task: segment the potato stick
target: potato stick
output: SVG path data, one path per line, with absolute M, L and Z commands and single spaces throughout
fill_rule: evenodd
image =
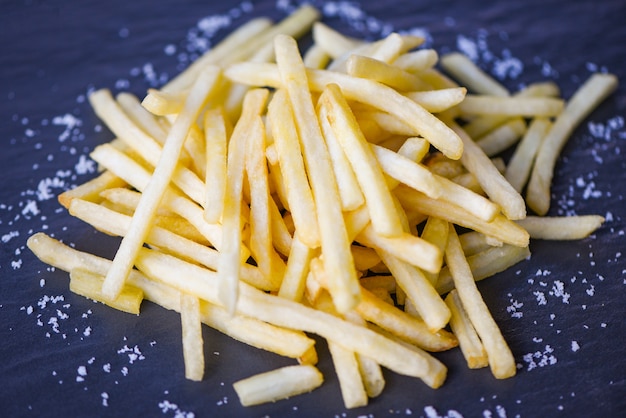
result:
M 467 261 L 471 269 L 474 280 L 479 281 L 505 270 L 530 256 L 530 252 L 528 247 L 518 247 L 505 244 L 499 247 L 492 247 L 488 249 L 467 257 Z M 436 287 L 437 291 L 441 294 L 444 294 L 455 288 L 449 268 L 446 266 L 441 269 Z
M 508 117 L 506 116 L 500 116 L 491 115 L 487 116 L 477 116 L 464 126 L 464 130 L 473 138 L 481 137 L 506 121 Z M 558 86 L 553 82 L 538 82 L 529 85 L 525 88 L 515 93 L 513 97 L 519 98 L 534 97 L 558 97 L 560 93 Z
M 262 292 L 240 282 L 240 297 L 237 306 L 239 313 L 279 326 L 314 333 L 328 340 L 333 340 L 344 347 L 376 359 L 381 365 L 401 374 L 420 378 L 431 387 L 439 387 L 445 378 L 446 368 L 438 360 L 424 352 L 411 350 L 369 330 L 340 319 L 329 314 L 309 308 L 301 304 Z M 213 303 L 219 303 L 216 281 L 211 279 L 211 271 L 147 249 L 143 249 L 138 260 L 139 267 L 148 276 L 160 281 L 167 282 L 180 290 L 195 294 L 199 297 Z M 443 341 L 443 346 L 450 345 L 445 341 L 451 336 L 427 333 L 427 340 Z M 432 344 L 436 347 L 441 344 Z
M 430 146 L 428 142 L 424 139 L 420 137 L 408 137 L 404 142 L 402 146 L 398 149 L 397 153 L 402 156 L 407 158 L 412 161 L 418 163 L 422 161 L 429 151 Z
M 311 91 L 321 91 L 327 84 L 334 83 L 339 85 L 346 99 L 361 102 L 394 115 L 414 129 L 413 135 L 422 135 L 437 148 L 452 159 L 459 159 L 463 151 L 463 146 L 458 136 L 442 122 L 415 102 L 392 89 L 374 81 L 358 78 L 332 71 L 308 69 L 306 73 Z M 254 85 L 264 85 L 274 87 L 280 87 L 282 83 L 276 66 L 272 64 L 240 63 L 230 67 L 224 72 L 231 80 L 245 84 Z
M 315 44 L 308 48 L 303 57 L 304 65 L 308 68 L 316 68 L 321 69 L 326 67 L 330 60 L 330 56 L 319 44 Z
M 351 55 L 346 62 L 346 70 L 348 74 L 352 76 L 374 80 L 400 91 L 414 91 L 429 90 L 430 86 L 422 81 L 418 76 L 386 63 L 369 57 L 358 55 Z
M 275 149 L 278 157 L 281 172 L 289 173 L 282 177 L 288 204 L 301 240 L 310 247 L 315 248 L 320 245 L 320 233 L 317 220 L 317 214 L 312 192 L 306 172 L 300 143 L 289 99 L 285 90 L 277 90 L 269 104 L 268 116 L 273 136 Z
M 180 300 L 180 307 L 182 334 L 183 355 L 185 370 L 185 377 L 190 380 L 199 381 L 203 379 L 205 366 L 204 357 L 201 316 L 200 313 L 200 304 L 198 298 L 192 295 L 181 293 Z
M 342 203 L 342 211 L 348 211 L 355 210 L 363 204 L 365 200 L 357 179 L 356 175 L 349 161 L 347 156 L 338 140 L 328 119 L 328 111 L 326 107 L 322 106 L 318 106 L 318 111 L 320 124 L 325 141 L 328 149 Z
M 351 38 L 331 28 L 327 25 L 321 22 L 314 22 L 312 29 L 312 34 L 315 45 L 319 46 L 324 51 L 332 58 L 336 59 L 364 44 L 364 42 L 355 38 Z
M 217 270 L 220 254 L 212 248 L 197 243 L 158 226 L 153 226 L 146 238 L 146 242 L 179 257 L 197 262 L 213 270 Z M 77 199 L 69 206 L 70 214 L 88 223 L 101 231 L 111 235 L 124 236 L 130 226 L 131 218 L 127 216 L 95 204 Z M 258 288 L 270 291 L 277 290 L 278 287 L 264 277 L 256 267 L 242 262 L 241 269 L 241 276 L 244 281 Z
M 232 55 L 235 54 L 245 53 L 242 47 L 261 34 L 267 31 L 272 25 L 271 20 L 259 17 L 252 19 L 232 32 L 218 44 L 209 50 L 180 73 L 163 86 L 161 90 L 165 92 L 183 92 L 189 88 L 205 66 L 210 65 L 218 65 L 226 59 L 233 59 Z
M 408 315 L 399 309 L 377 298 L 369 291 L 362 289 L 363 296 L 361 302 L 355 311 L 366 320 L 375 324 L 402 339 L 424 350 L 436 352 L 443 351 L 453 348 L 457 345 L 457 340 L 452 334 L 445 330 L 440 330 L 436 332 L 429 331 L 426 325 L 422 320 Z
M 332 170 L 329 154 L 324 142 L 313 104 L 307 81 L 307 72 L 301 60 L 295 39 L 285 36 L 276 36 L 275 41 L 275 51 L 279 76 L 284 82 L 294 113 L 294 118 L 303 150 L 304 158 L 315 201 L 323 256 L 326 270 L 333 279 L 329 289 L 339 311 L 344 312 L 358 304 L 359 289 L 347 235 L 341 211 L 341 202 Z
M 509 184 L 504 177 L 496 168 L 488 157 L 482 150 L 464 131 L 457 123 L 451 123 L 452 127 L 462 140 L 464 145 L 464 151 L 461 161 L 468 171 L 474 174 L 481 187 L 494 203 L 498 204 L 502 209 L 503 213 L 510 219 L 515 220 L 524 218 L 526 214 L 526 203 L 519 193 Z
M 466 259 L 454 228 L 450 228 L 447 248 L 445 254 L 446 261 L 451 271 L 454 283 L 463 306 L 471 322 L 479 336 L 484 346 L 492 373 L 498 379 L 504 379 L 516 374 L 516 365 L 515 360 L 498 326 L 491 315 L 477 288 L 469 265 Z
M 456 290 L 452 290 L 445 299 L 445 301 L 451 312 L 450 327 L 453 332 L 459 341 L 459 345 L 469 368 L 475 369 L 489 366 L 487 355 L 481 342 L 463 306 Z
M 438 113 L 444 111 L 457 105 L 463 101 L 466 95 L 466 88 L 462 87 L 457 87 L 453 88 L 450 88 L 434 90 L 406 92 L 405 96 L 418 103 L 428 111 L 432 113 Z
M 264 110 L 269 92 L 265 89 L 255 89 L 248 92 L 244 100 L 242 115 L 234 128 L 228 147 L 226 185 L 224 197 L 222 220 L 223 229 L 221 255 L 218 266 L 220 298 L 224 306 L 230 313 L 234 314 L 238 297 L 238 284 L 240 277 L 240 262 L 242 243 L 241 203 L 244 178 L 246 145 L 250 135 L 263 135 L 262 127 L 257 127 L 256 131 L 252 129 L 257 116 Z
M 437 90 L 442 89 L 446 89 L 462 87 L 458 83 L 451 79 L 435 68 L 431 68 L 420 72 L 420 77 L 426 82 L 431 85 L 433 89 Z
M 529 235 L 525 230 L 503 215 L 497 215 L 491 222 L 486 222 L 472 215 L 461 207 L 439 200 L 431 199 L 419 192 L 413 190 L 401 185 L 395 190 L 396 194 L 405 208 L 408 207 L 418 208 L 421 213 L 425 215 L 439 217 L 457 225 L 481 232 L 507 243 L 521 247 L 527 246 L 529 241 Z
M 135 286 L 129 284 L 125 284 L 118 297 L 111 301 L 102 296 L 101 287 L 104 280 L 104 276 L 95 274 L 87 270 L 77 268 L 70 270 L 70 291 L 77 294 L 96 301 L 104 303 L 113 308 L 121 311 L 137 315 L 140 313 L 140 306 L 143 299 L 143 291 Z
M 134 94 L 123 92 L 116 95 L 116 100 L 127 115 L 140 127 L 147 133 L 162 145 L 164 143 L 167 136 L 167 132 L 154 116 L 144 108 L 138 98 Z
M 74 198 L 78 198 L 94 202 L 98 202 L 101 200 L 100 193 L 104 190 L 111 188 L 122 187 L 126 185 L 125 181 L 109 171 L 104 171 L 96 177 L 72 189 L 65 191 L 58 195 L 58 202 L 67 209 Z
M 525 134 L 519 143 L 510 159 L 505 172 L 505 177 L 516 190 L 521 193 L 529 178 L 539 147 L 551 125 L 550 120 L 543 118 L 534 118 Z
M 145 190 L 150 178 L 150 173 L 127 155 L 116 150 L 108 144 L 104 144 L 95 148 L 90 155 L 94 160 L 107 167 L 107 169 L 124 179 L 128 184 L 141 191 Z M 168 209 L 186 219 L 214 246 L 219 249 L 221 248 L 222 230 L 221 225 L 206 223 L 203 218 L 202 209 L 189 199 L 181 194 L 171 189 L 166 191 L 160 203 Z
M 363 206 L 353 211 L 347 212 L 344 213 L 344 218 L 347 231 L 350 242 L 354 241 L 357 236 L 370 224 L 370 218 L 369 213 L 366 206 L 364 204 Z
M 494 239 L 479 232 L 475 231 L 470 231 L 459 235 L 459 239 L 465 255 L 469 257 L 470 256 L 482 251 L 486 250 L 492 247 L 500 247 L 504 244 L 502 242 Z
M 390 134 L 404 136 L 411 136 L 415 135 L 415 130 L 409 125 L 396 117 L 395 116 L 385 112 L 374 110 L 368 111 L 359 111 L 358 116 L 359 120 L 366 120 L 375 123 L 381 131 L 382 129 L 385 133 Z M 386 139 L 387 141 L 389 134 L 381 140 L 370 140 L 371 143 L 377 143 L 382 146 Z
M 529 207 L 539 215 L 545 215 L 548 211 L 550 204 L 550 189 L 555 166 L 560 153 L 570 135 L 577 126 L 605 99 L 616 89 L 618 84 L 617 77 L 611 74 L 596 73 L 591 76 L 574 94 L 567 103 L 565 109 L 556 119 L 541 145 L 537 154 L 528 186 L 526 197 Z
M 493 78 L 481 69 L 470 59 L 461 53 L 454 52 L 441 56 L 440 63 L 444 70 L 451 75 L 458 81 L 472 91 L 479 94 L 483 94 L 504 97 L 509 95 L 508 90 Z
M 169 92 L 156 89 L 149 89 L 141 104 L 144 108 L 154 115 L 159 116 L 174 115 L 179 113 L 182 111 L 187 92 Z
M 389 237 L 398 236 L 402 231 L 399 218 L 381 169 L 375 155 L 360 130 L 353 115 L 338 86 L 332 84 L 327 86 L 320 99 L 322 106 L 326 108 L 328 121 L 346 156 L 358 181 L 362 191 L 369 211 L 372 224 L 377 233 Z
M 423 239 L 406 232 L 397 237 L 390 238 L 378 235 L 370 224 L 355 238 L 358 242 L 369 247 L 387 252 L 412 265 L 431 272 L 438 272 L 441 267 L 442 258 L 442 254 L 437 247 Z
M 418 73 L 431 68 L 438 62 L 439 58 L 437 51 L 433 49 L 420 49 L 418 50 L 404 53 L 393 60 L 392 64 L 397 67 L 410 72 Z
M 204 116 L 204 130 L 206 142 L 206 169 L 205 186 L 204 219 L 209 223 L 216 223 L 220 222 L 223 209 L 223 205 L 226 183 L 227 161 L 227 142 L 228 134 L 224 112 L 222 108 L 215 108 L 207 111 Z
M 359 369 L 363 382 L 367 396 L 371 398 L 379 396 L 382 392 L 385 386 L 385 381 L 382 369 L 378 363 L 373 359 L 360 354 L 361 353 L 356 353 Z
M 554 240 L 574 240 L 583 239 L 587 237 L 597 230 L 604 222 L 605 218 L 599 215 L 580 215 L 578 216 L 566 216 L 562 217 L 552 216 L 529 216 L 522 220 L 516 221 L 517 223 L 529 232 L 531 238 L 535 239 Z
M 436 332 L 445 327 L 450 319 L 450 312 L 443 300 L 435 289 L 433 285 L 424 275 L 421 270 L 406 262 L 399 259 L 393 255 L 384 251 L 379 251 L 382 260 L 389 269 L 396 280 L 397 284 L 403 291 L 416 308 L 420 316 L 428 328 L 430 332 Z
M 251 252 L 261 272 L 268 280 L 276 283 L 276 287 L 280 288 L 280 280 L 284 274 L 284 262 L 276 252 L 273 246 L 271 226 L 271 214 L 268 176 L 265 155 L 265 144 L 264 125 L 259 115 L 253 122 L 251 126 L 252 131 L 259 134 L 249 136 L 247 144 L 245 167 L 250 190 L 250 246 Z
M 492 157 L 499 154 L 512 146 L 523 136 L 526 131 L 526 122 L 521 118 L 513 118 L 484 136 L 475 141 L 488 157 Z
M 298 302 L 302 300 L 306 284 L 306 278 L 309 271 L 309 265 L 316 252 L 300 240 L 297 232 L 292 242 L 291 250 L 288 257 L 286 269 L 278 292 L 278 296 Z
M 415 162 L 397 153 L 377 145 L 371 144 L 370 146 L 380 166 L 384 173 L 396 180 L 422 192 L 432 198 L 438 198 L 441 192 L 440 183 L 430 171 L 422 165 Z
M 368 398 L 359 369 L 359 364 L 355 353 L 334 342 L 329 340 L 328 347 L 337 377 L 339 382 L 340 390 L 345 408 L 350 409 L 365 406 L 368 402 Z
M 449 223 L 439 218 L 433 216 L 429 216 L 424 226 L 421 237 L 425 241 L 430 243 L 439 249 L 440 253 L 443 254 L 447 243 Z M 426 270 L 422 272 L 432 285 L 435 285 L 438 277 L 439 271 L 433 272 Z M 443 256 L 441 260 L 443 262 Z M 441 264 L 439 270 L 441 269 Z
M 550 97 L 503 97 L 484 95 L 480 95 L 468 94 L 465 98 L 459 105 L 459 110 L 465 114 L 498 115 L 532 117 L 550 117 L 557 116 L 563 110 L 564 104 L 562 99 Z
M 269 402 L 273 402 L 312 391 L 318 387 L 323 383 L 323 375 L 314 366 L 308 365 L 296 365 L 292 366 L 287 366 L 267 372 L 255 375 L 238 381 L 232 385 L 240 401 L 243 406 L 251 406 Z
M 94 92 L 89 96 L 89 100 L 95 112 L 98 116 L 117 137 L 121 139 L 144 159 L 153 166 L 157 165 L 164 149 L 151 137 L 142 130 L 128 117 L 114 100 L 108 90 L 103 89 Z M 172 181 L 191 198 L 200 204 L 204 202 L 204 186 L 202 181 L 190 170 L 179 164 L 172 177 Z M 182 141 L 187 138 L 185 132 Z
M 221 74 L 220 70 L 216 68 L 207 68 L 198 78 L 194 85 L 193 91 L 189 95 L 185 103 L 184 111 L 180 113 L 167 138 L 161 155 L 150 180 L 143 193 L 128 231 L 121 242 L 110 269 L 105 278 L 102 290 L 104 296 L 113 299 L 118 295 L 133 265 L 133 261 L 147 234 L 156 209 L 169 184 L 177 164 L 177 160 L 190 127 L 195 121 L 202 107 Z

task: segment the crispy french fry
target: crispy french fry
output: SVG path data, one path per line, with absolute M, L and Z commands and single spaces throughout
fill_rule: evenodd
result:
M 442 56 L 439 61 L 444 70 L 450 74 L 458 81 L 470 90 L 480 94 L 485 94 L 502 97 L 507 97 L 509 94 L 508 90 L 493 78 L 481 69 L 467 56 L 457 52 L 453 52 Z
M 459 110 L 465 114 L 500 115 L 530 117 L 550 117 L 557 116 L 563 110 L 564 104 L 563 100 L 551 97 L 503 97 L 483 95 L 466 95 L 464 99 L 459 105 Z
M 204 356 L 202 330 L 201 325 L 200 304 L 198 298 L 192 295 L 181 293 L 180 300 L 180 308 L 182 332 L 182 336 L 183 354 L 185 370 L 185 377 L 190 380 L 197 381 L 202 381 L 204 374 L 204 365 L 205 367 Z
M 204 212 L 204 219 L 209 223 L 216 223 L 220 222 L 223 209 L 223 203 L 226 185 L 227 171 L 227 142 L 228 134 L 227 123 L 223 108 L 215 108 L 207 111 L 204 116 L 204 130 L 206 141 L 206 166 Z
M 399 56 L 393 61 L 393 65 L 407 71 L 418 73 L 431 68 L 438 62 L 439 58 L 437 51 L 433 49 L 420 49 L 415 51 L 407 52 Z
M 576 240 L 586 238 L 598 229 L 604 223 L 605 217 L 598 215 L 581 215 L 579 216 L 549 217 L 529 216 L 522 220 L 516 221 L 517 224 L 521 226 L 529 232 L 531 238 L 535 239 L 554 240 Z
M 355 77 L 365 78 L 377 81 L 400 91 L 413 91 L 426 90 L 431 87 L 424 82 L 417 76 L 392 65 L 386 63 L 369 57 L 358 55 L 351 55 L 346 62 L 346 67 L 347 73 Z
M 526 133 L 518 145 L 507 166 L 505 173 L 505 177 L 514 188 L 519 192 L 521 192 L 528 180 L 539 147 L 551 125 L 550 120 L 543 118 L 535 118 L 531 123 Z
M 573 130 L 605 99 L 616 89 L 618 84 L 617 77 L 611 74 L 596 73 L 591 76 L 574 94 L 567 103 L 565 109 L 557 118 L 546 136 L 539 149 L 528 186 L 526 197 L 529 207 L 539 215 L 545 215 L 548 211 L 550 204 L 550 189 L 555 166 L 559 154 Z
M 488 358 L 483 345 L 470 320 L 463 306 L 456 290 L 452 290 L 445 299 L 445 301 L 452 314 L 450 321 L 450 327 L 459 341 L 459 346 L 466 360 L 468 367 L 472 369 L 486 367 L 489 365 Z
M 70 270 L 70 290 L 75 293 L 93 300 L 104 303 L 118 310 L 138 315 L 140 312 L 140 306 L 143 299 L 143 291 L 135 286 L 127 284 L 123 287 L 119 295 L 113 300 L 109 300 L 102 295 L 101 288 L 104 280 L 104 276 L 98 275 L 90 271 L 79 268 Z
M 72 189 L 65 191 L 58 196 L 59 203 L 66 208 L 68 208 L 72 200 L 76 198 L 97 202 L 101 201 L 100 194 L 102 191 L 110 188 L 121 187 L 126 185 L 125 181 L 109 171 L 105 171 L 93 179 L 86 182 Z
M 476 142 L 485 153 L 487 156 L 492 157 L 501 153 L 513 145 L 523 136 L 526 131 L 526 122 L 521 118 L 513 118 L 484 136 L 476 140 Z
M 294 366 L 287 366 L 267 372 L 255 375 L 238 381 L 233 383 L 233 387 L 240 401 L 243 406 L 249 406 L 276 401 L 312 391 L 323 383 L 323 377 L 319 370 L 313 366 L 309 365 L 296 365 Z

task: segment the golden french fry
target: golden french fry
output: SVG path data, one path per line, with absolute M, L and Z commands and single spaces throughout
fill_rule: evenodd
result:
M 539 215 L 545 215 L 548 211 L 550 204 L 550 189 L 555 166 L 559 154 L 573 130 L 607 97 L 616 89 L 618 84 L 617 77 L 611 74 L 596 73 L 591 76 L 574 94 L 567 103 L 565 109 L 557 118 L 546 136 L 539 149 L 528 186 L 526 197 L 529 207 Z
M 438 53 L 433 49 L 420 49 L 415 51 L 407 52 L 397 57 L 392 63 L 394 66 L 410 72 L 419 73 L 433 67 L 438 62 L 439 58 Z
M 521 192 L 528 180 L 539 147 L 551 125 L 550 120 L 543 118 L 535 118 L 531 123 L 526 133 L 519 143 L 508 164 L 505 173 L 505 177 L 514 188 L 519 192 Z
M 95 202 L 100 202 L 100 193 L 106 189 L 125 186 L 126 182 L 110 171 L 104 171 L 98 176 L 72 189 L 65 191 L 58 196 L 59 203 L 67 209 L 74 198 L 78 198 Z
M 523 136 L 526 131 L 526 123 L 522 118 L 516 117 L 506 122 L 502 125 L 482 137 L 476 139 L 476 142 L 485 153 L 487 156 L 492 157 L 501 153 L 513 145 Z
M 406 96 L 419 104 L 431 113 L 438 113 L 449 109 L 457 105 L 462 102 L 466 96 L 467 89 L 463 87 L 452 87 L 443 89 L 409 92 L 405 93 Z
M 424 226 L 422 233 L 421 238 L 437 247 L 442 255 L 443 255 L 447 243 L 449 224 L 448 222 L 439 218 L 433 216 L 429 216 Z M 429 280 L 431 284 L 435 285 L 440 271 L 432 272 L 427 270 L 422 273 Z
M 351 55 L 346 62 L 346 67 L 347 73 L 355 77 L 365 78 L 379 82 L 400 91 L 417 91 L 430 89 L 430 86 L 424 82 L 417 76 L 392 65 L 386 63 L 373 58 L 359 55 Z
M 255 375 L 238 381 L 233 383 L 233 387 L 240 401 L 243 406 L 249 406 L 276 401 L 312 391 L 323 383 L 323 377 L 319 370 L 313 366 L 309 365 L 296 365 L 294 366 L 287 366 L 267 372 Z
M 116 95 L 116 101 L 130 118 L 147 133 L 161 144 L 163 144 L 167 136 L 167 129 L 160 123 L 158 119 L 145 108 L 142 105 L 138 98 L 134 94 L 123 92 Z M 181 158 L 185 158 L 186 156 L 181 155 Z
M 206 166 L 204 212 L 204 218 L 209 223 L 216 223 L 220 222 L 223 209 L 223 203 L 226 185 L 227 171 L 227 142 L 228 134 L 227 123 L 223 108 L 215 108 L 207 111 L 204 116 L 204 130 L 206 141 Z
M 464 99 L 459 105 L 459 109 L 462 113 L 467 114 L 518 116 L 527 117 L 550 117 L 557 116 L 563 110 L 564 104 L 562 99 L 551 97 L 505 97 L 482 95 L 466 95 Z
M 284 184 L 287 201 L 297 229 L 302 241 L 312 248 L 319 247 L 320 239 L 316 209 L 306 172 L 300 142 L 289 100 L 285 90 L 278 90 L 274 95 L 269 105 L 268 115 L 273 136 L 274 144 L 281 170 L 289 175 L 281 177 Z
M 192 295 L 181 293 L 180 300 L 180 308 L 182 332 L 182 336 L 183 354 L 185 370 L 185 377 L 190 380 L 199 381 L 203 380 L 205 363 L 204 358 L 202 330 L 201 325 L 200 304 L 198 298 Z
M 458 81 L 470 90 L 480 94 L 485 94 L 502 97 L 509 96 L 508 90 L 488 74 L 481 69 L 467 56 L 457 52 L 453 52 L 442 56 L 439 61 L 444 70 L 450 74 Z
M 547 216 L 529 216 L 522 220 L 516 221 L 517 224 L 521 226 L 529 232 L 531 238 L 535 239 L 556 240 L 574 240 L 586 238 L 600 227 L 604 223 L 605 217 L 598 215 L 581 215 L 579 216 L 565 216 L 561 217 L 553 216 L 545 217 Z

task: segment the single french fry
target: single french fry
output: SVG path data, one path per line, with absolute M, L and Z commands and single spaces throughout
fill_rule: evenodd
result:
M 391 237 L 400 235 L 402 231 L 401 224 L 388 187 L 385 181 L 382 170 L 374 153 L 363 136 L 349 107 L 337 85 L 331 84 L 324 91 L 320 99 L 322 105 L 328 112 L 327 117 L 336 137 L 339 141 L 361 187 L 374 229 L 381 235 Z
M 327 53 L 331 58 L 336 59 L 364 44 L 364 42 L 360 40 L 346 36 L 328 26 L 322 22 L 314 22 L 312 29 L 312 34 L 315 44 Z
M 255 375 L 238 381 L 233 383 L 233 387 L 240 401 L 243 406 L 252 406 L 268 402 L 272 402 L 309 392 L 320 386 L 323 382 L 323 376 L 318 369 L 310 365 L 296 365 L 292 366 L 287 366 L 267 372 Z
M 111 301 L 102 295 L 101 288 L 104 280 L 104 276 L 96 274 L 90 271 L 79 268 L 70 270 L 70 291 L 93 300 L 104 303 L 115 309 L 137 315 L 140 313 L 140 306 L 144 296 L 141 289 L 129 284 L 124 285 L 119 295 Z
M 463 102 L 466 96 L 467 89 L 463 87 L 452 87 L 443 89 L 420 91 L 407 92 L 405 95 L 419 104 L 431 113 L 438 113 L 449 109 Z
M 278 296 L 286 298 L 297 302 L 301 300 L 304 294 L 306 283 L 306 278 L 309 271 L 309 264 L 315 253 L 315 251 L 301 241 L 297 233 L 294 237 L 288 259 L 286 268 L 278 294 Z
M 134 94 L 123 92 L 116 95 L 116 100 L 129 117 L 147 133 L 161 144 L 163 144 L 167 136 L 167 130 L 159 122 L 156 117 L 144 108 L 138 98 Z
M 359 369 L 359 363 L 355 353 L 332 341 L 328 341 L 328 347 L 338 379 L 344 406 L 349 409 L 365 406 L 368 402 L 368 398 Z
M 163 91 L 156 89 L 148 89 L 148 93 L 144 98 L 141 103 L 144 108 L 154 115 L 161 116 L 171 115 L 180 113 L 182 111 L 186 97 L 186 93 L 178 92 L 175 93 L 171 92 Z
M 199 381 L 203 379 L 205 366 L 204 357 L 202 330 L 201 325 L 200 304 L 198 298 L 187 294 L 181 293 L 180 300 L 180 308 L 182 332 L 182 336 L 183 354 L 185 370 L 185 377 L 190 380 Z
M 333 167 L 342 203 L 342 211 L 348 211 L 355 210 L 363 204 L 365 200 L 357 179 L 356 175 L 341 145 L 332 128 L 328 119 L 328 111 L 326 107 L 322 106 L 318 106 L 320 124 L 324 138 L 326 142 Z
M 268 115 L 273 136 L 274 144 L 281 171 L 289 174 L 282 177 L 285 189 L 286 198 L 301 240 L 313 249 L 320 245 L 320 236 L 317 218 L 317 213 L 302 154 L 302 150 L 288 96 L 285 90 L 278 90 L 274 95 L 269 105 Z
M 553 117 L 558 115 L 563 110 L 564 104 L 562 99 L 550 97 L 503 97 L 483 95 L 475 95 L 466 95 L 464 99 L 459 105 L 459 109 L 463 114 L 497 115 L 531 117 Z
M 492 373 L 498 379 L 508 378 L 516 374 L 516 365 L 515 360 L 508 345 L 504 339 L 500 330 L 490 313 L 487 306 L 484 302 L 480 293 L 476 287 L 475 281 L 466 259 L 454 228 L 450 228 L 448 242 L 445 254 L 447 264 L 450 269 L 460 299 L 472 324 L 476 330 L 484 346 Z
M 303 62 L 307 68 L 316 68 L 320 69 L 325 68 L 328 64 L 331 58 L 329 54 L 318 44 L 314 44 L 306 51 L 303 57 Z
M 617 77 L 612 74 L 595 73 L 591 76 L 574 94 L 568 101 L 564 110 L 557 118 L 539 148 L 528 185 L 526 200 L 530 208 L 539 215 L 544 215 L 548 212 L 550 205 L 550 189 L 556 163 L 559 154 L 573 130 L 605 99 L 616 89 L 618 84 Z
M 341 211 L 341 203 L 335 180 L 332 174 L 332 167 L 312 101 L 306 70 L 299 54 L 297 44 L 293 38 L 286 36 L 276 36 L 275 41 L 275 51 L 279 75 L 286 88 L 294 113 L 294 117 L 302 146 L 304 158 L 315 201 L 319 228 L 322 253 L 326 270 L 333 279 L 329 289 L 339 311 L 344 312 L 351 309 L 358 303 L 359 289 L 346 230 Z
M 229 134 L 227 127 L 227 123 L 223 108 L 215 108 L 207 111 L 204 116 L 204 129 L 206 145 L 206 166 L 204 212 L 204 219 L 209 223 L 216 223 L 220 222 L 223 209 L 223 204 L 226 186 L 227 170 L 227 141 Z
M 492 247 L 500 247 L 504 244 L 500 241 L 476 231 L 470 231 L 459 235 L 459 239 L 464 252 L 467 257 L 471 256 L 477 253 L 488 249 Z
M 505 177 L 514 188 L 520 193 L 528 181 L 533 164 L 540 145 L 552 123 L 547 118 L 535 118 L 531 123 L 526 133 L 520 141 L 507 166 L 505 173 Z
M 449 224 L 448 222 L 437 217 L 429 216 L 424 226 L 421 237 L 424 240 L 434 245 L 443 255 L 447 243 Z M 425 277 L 429 280 L 432 285 L 436 285 L 439 271 L 434 272 L 426 270 L 423 273 Z
M 488 358 L 483 345 L 470 320 L 463 306 L 456 290 L 452 290 L 444 300 L 452 313 L 450 320 L 450 328 L 459 341 L 459 346 L 463 354 L 469 368 L 473 369 L 485 367 L 489 366 Z
M 485 94 L 502 97 L 509 96 L 508 90 L 493 78 L 477 66 L 469 57 L 457 52 L 452 52 L 441 57 L 439 62 L 445 71 L 453 76 L 458 81 L 472 91 L 479 94 Z
M 179 115 L 166 140 L 162 154 L 137 208 L 128 232 L 123 238 L 110 269 L 105 278 L 102 290 L 104 296 L 113 299 L 118 295 L 133 265 L 133 261 L 147 234 L 149 226 L 161 198 L 168 187 L 187 133 L 222 73 L 217 67 L 205 70 L 194 84 L 194 88 L 186 100 L 184 111 Z
M 532 239 L 557 240 L 576 240 L 586 238 L 598 229 L 604 223 L 605 217 L 598 215 L 580 215 L 578 216 L 565 216 L 561 217 L 555 216 L 528 216 L 522 220 L 516 221 L 516 223 L 528 231 Z

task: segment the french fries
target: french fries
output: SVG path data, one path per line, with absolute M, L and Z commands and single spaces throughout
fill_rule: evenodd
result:
M 257 405 L 312 391 L 323 383 L 314 342 L 305 332 L 318 335 L 327 341 L 346 408 L 362 407 L 386 386 L 381 367 L 419 379 L 433 389 L 445 383 L 447 367 L 430 353 L 460 347 L 470 369 L 489 366 L 498 380 L 515 375 L 515 359 L 474 283 L 530 257 L 530 239 L 570 240 L 587 238 L 605 222 L 603 216 L 547 217 L 550 183 L 558 154 L 572 131 L 618 84 L 611 74 L 596 74 L 566 103 L 553 83 L 538 83 L 512 93 L 460 53 L 439 56 L 435 50 L 412 50 L 422 44 L 422 38 L 394 33 L 373 43 L 348 37 L 318 21 L 320 13 L 307 4 L 276 25 L 266 19 L 252 19 L 160 89 L 150 89 L 143 101 L 125 92 L 114 99 L 106 88 L 89 95 L 95 112 L 118 139 L 96 147 L 90 155 L 104 170 L 96 178 L 58 195 L 59 202 L 69 213 L 104 233 L 122 238 L 113 261 L 75 250 L 39 232 L 28 239 L 28 247 L 44 262 L 70 273 L 70 291 L 136 315 L 144 298 L 181 313 L 182 355 L 187 380 L 204 379 L 204 350 L 213 342 L 202 340 L 202 323 L 235 339 L 300 362 L 233 383 L 242 406 Z M 313 28 L 313 45 L 302 55 L 295 39 Z M 520 141 L 510 161 L 493 158 Z M 527 217 L 527 206 L 539 215 Z M 470 229 L 459 237 L 455 228 Z

